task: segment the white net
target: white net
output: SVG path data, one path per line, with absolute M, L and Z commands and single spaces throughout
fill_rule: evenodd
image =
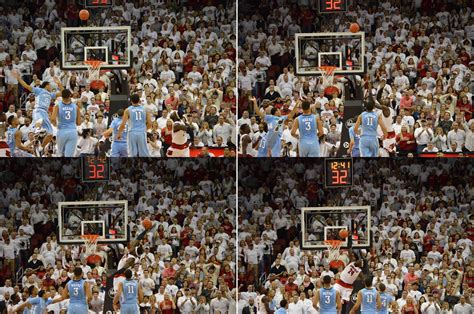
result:
M 102 61 L 92 60 L 88 60 L 84 62 L 87 66 L 89 75 L 89 80 L 90 82 L 99 80 L 101 67 L 103 63 Z
M 333 84 L 335 73 L 336 67 L 328 66 L 323 66 L 319 68 L 322 72 L 322 88 L 323 90 L 330 86 L 333 86 Z
M 97 235 L 84 235 L 80 237 L 83 239 L 85 247 L 85 257 L 96 254 L 97 250 L 97 246 L 99 238 L 99 236 Z
M 329 262 L 331 262 L 339 259 L 340 253 L 340 249 L 343 243 L 343 241 L 333 240 L 328 240 L 330 241 L 325 241 L 325 243 L 327 247 L 329 253 L 328 258 Z

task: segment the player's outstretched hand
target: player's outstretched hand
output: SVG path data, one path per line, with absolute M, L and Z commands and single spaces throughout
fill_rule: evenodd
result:
M 122 138 L 122 132 L 119 131 L 117 134 L 117 140 L 121 140 Z

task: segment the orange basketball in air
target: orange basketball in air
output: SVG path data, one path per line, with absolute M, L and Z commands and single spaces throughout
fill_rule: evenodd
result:
M 151 220 L 147 218 L 143 220 L 142 224 L 144 228 L 148 230 L 152 228 L 153 224 Z
M 339 235 L 341 239 L 345 239 L 347 238 L 349 234 L 347 230 L 343 229 L 339 231 Z
M 89 19 L 89 11 L 85 9 L 82 9 L 79 13 L 79 18 L 83 21 L 85 21 Z
M 350 26 L 350 30 L 352 33 L 356 33 L 360 31 L 360 27 L 358 23 L 352 23 Z

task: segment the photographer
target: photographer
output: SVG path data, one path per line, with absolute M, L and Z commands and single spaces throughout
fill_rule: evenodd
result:
M 92 155 L 96 153 L 95 152 L 98 142 L 98 139 L 91 136 L 92 130 L 93 129 L 83 129 L 82 133 L 82 137 L 79 139 L 78 144 L 77 146 L 78 150 L 76 154 L 80 156 L 88 155 Z

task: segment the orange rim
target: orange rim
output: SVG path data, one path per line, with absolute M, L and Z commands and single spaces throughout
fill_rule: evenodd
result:
M 341 244 L 342 246 L 343 241 L 339 240 L 325 240 L 324 243 L 331 246 L 332 248 L 337 249 Z
M 98 60 L 85 60 L 84 63 L 90 66 L 95 69 L 101 68 L 99 67 L 105 62 Z
M 89 234 L 84 234 L 86 235 L 81 235 L 81 238 L 85 240 L 85 241 L 92 242 L 97 242 L 97 241 L 99 237 L 99 235 Z
M 335 66 L 321 66 L 319 67 L 324 73 L 325 71 L 325 73 L 330 75 L 334 73 L 334 71 L 338 68 Z

